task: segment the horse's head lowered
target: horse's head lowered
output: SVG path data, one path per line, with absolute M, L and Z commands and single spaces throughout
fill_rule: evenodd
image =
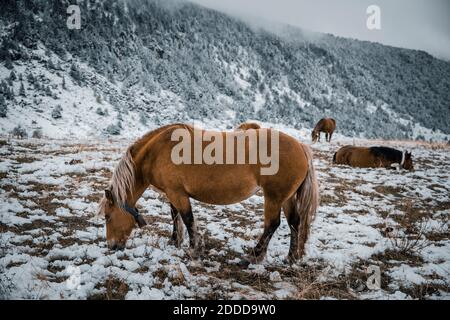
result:
M 403 158 L 401 164 L 400 164 L 403 169 L 412 171 L 414 168 L 412 158 L 412 153 L 407 151 L 403 154 Z
M 104 197 L 101 202 L 100 207 L 101 213 L 103 213 L 105 217 L 106 227 L 106 235 L 108 246 L 109 248 L 114 250 L 119 249 L 119 250 L 123 249 L 128 238 L 136 224 L 141 228 L 147 224 L 136 208 L 128 206 L 127 204 L 119 205 L 115 199 L 110 189 L 106 189 Z
M 134 162 L 130 150 L 127 151 L 118 164 L 113 173 L 110 187 L 106 190 L 103 198 L 100 203 L 99 213 L 104 214 L 106 223 L 106 234 L 108 245 L 111 249 L 123 249 L 128 238 L 136 224 L 140 227 L 146 226 L 146 222 L 135 207 L 131 206 L 128 200 L 134 196 L 135 178 L 135 173 Z

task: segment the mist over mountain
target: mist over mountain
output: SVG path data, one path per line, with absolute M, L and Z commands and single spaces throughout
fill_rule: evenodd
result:
M 73 2 L 64 0 L 32 0 L 22 1 L 4 0 L 1 5 L 0 18 L 0 120 L 3 134 L 18 125 L 28 130 L 42 129 L 45 134 L 76 134 L 81 131 L 91 134 L 119 134 L 131 129 L 144 130 L 149 123 L 158 124 L 196 119 L 206 122 L 211 118 L 231 127 L 248 119 L 291 125 L 297 128 L 312 127 L 321 117 L 330 116 L 337 120 L 339 133 L 347 135 L 384 138 L 445 139 L 450 132 L 450 63 L 435 58 L 425 52 L 391 47 L 373 43 L 308 32 L 289 26 L 281 26 L 272 32 L 228 15 L 187 2 L 147 0 L 80 1 L 81 30 L 67 28 L 67 7 Z

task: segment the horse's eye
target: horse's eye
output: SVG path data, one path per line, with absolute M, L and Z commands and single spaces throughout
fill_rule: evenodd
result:
M 105 219 L 106 223 L 109 223 L 111 219 L 111 216 L 109 215 L 105 215 Z

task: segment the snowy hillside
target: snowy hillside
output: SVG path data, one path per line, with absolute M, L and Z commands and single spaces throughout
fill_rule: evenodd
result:
M 299 29 L 282 25 L 276 34 L 249 25 L 233 17 L 183 1 L 113 0 L 84 1 L 80 2 L 82 30 L 69 30 L 66 26 L 68 0 L 42 0 L 22 1 L 4 0 L 0 14 L 0 132 L 4 136 L 20 125 L 30 137 L 36 131 L 52 138 L 73 137 L 95 137 L 116 135 L 135 136 L 151 127 L 170 122 L 196 119 L 208 124 L 212 121 L 222 127 L 230 127 L 249 119 L 286 124 L 296 128 L 311 128 L 323 115 L 337 118 L 339 132 L 347 136 L 374 138 L 408 138 L 430 140 L 448 140 L 450 132 L 449 104 L 450 98 L 450 63 L 436 59 L 424 52 L 396 48 L 326 35 L 306 33 Z

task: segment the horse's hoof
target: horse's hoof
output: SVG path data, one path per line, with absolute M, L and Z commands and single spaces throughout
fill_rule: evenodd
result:
M 199 248 L 191 248 L 188 250 L 188 254 L 192 259 L 196 259 L 201 258 L 201 257 L 203 253 L 203 251 Z
M 252 262 L 247 259 L 242 259 L 238 262 L 238 266 L 244 268 L 248 268 L 248 267 L 251 263 Z
M 169 244 L 174 246 L 178 249 L 181 248 L 182 243 L 183 242 L 175 239 L 170 239 L 169 242 Z
M 292 265 L 298 262 L 299 260 L 299 256 L 295 254 L 290 254 L 284 259 L 284 263 L 291 265 Z
M 297 263 L 298 259 L 295 257 L 291 257 L 290 256 L 286 257 L 283 261 L 283 263 L 289 265 L 293 265 Z

